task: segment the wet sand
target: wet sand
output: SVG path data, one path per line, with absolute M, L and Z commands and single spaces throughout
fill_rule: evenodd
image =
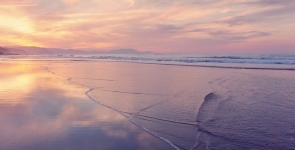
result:
M 0 149 L 207 149 L 292 149 L 295 145 L 295 120 L 294 116 L 295 98 L 295 72 L 290 70 L 271 70 L 224 68 L 197 67 L 119 62 L 89 61 L 24 61 L 11 61 L 1 62 L 1 67 L 0 76 L 0 112 L 2 116 L 0 120 L 0 142 L 5 144 L 1 144 Z
M 170 145 L 147 133 L 137 126 L 128 121 L 128 119 L 114 111 L 94 103 L 85 93 L 89 89 L 71 83 L 64 78 L 52 74 L 38 64 L 28 64 L 17 62 L 19 63 L 1 63 L 0 80 L 0 112 L 1 116 L 0 121 L 0 149 L 6 150 L 43 149 L 67 149 L 76 150 L 85 149 L 173 149 Z

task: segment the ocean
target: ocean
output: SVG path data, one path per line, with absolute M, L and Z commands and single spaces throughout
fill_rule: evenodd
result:
M 248 56 L 162 55 L 51 55 L 49 56 L 1 56 L 0 61 L 1 70 L 0 75 L 0 149 L 134 149 L 194 149 L 198 150 L 209 149 L 217 150 L 232 149 L 253 149 L 258 150 L 281 149 L 295 149 L 295 65 L 295 56 L 264 55 Z

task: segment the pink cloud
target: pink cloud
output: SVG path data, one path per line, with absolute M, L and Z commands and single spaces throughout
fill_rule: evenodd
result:
M 288 49 L 278 45 L 283 45 L 288 38 L 295 37 L 294 22 L 289 18 L 295 17 L 295 2 L 286 0 L 281 1 L 280 3 L 263 0 L 252 2 L 241 0 L 230 1 L 226 0 L 195 1 L 187 0 L 180 1 L 172 0 L 142 0 L 122 0 L 124 1 L 114 0 L 109 1 L 103 0 L 44 0 L 40 1 L 34 0 L 26 0 L 22 1 L 12 0 L 1 0 L 0 15 L 0 30 L 2 38 L 0 44 L 33 45 L 63 48 L 106 49 L 129 47 L 135 48 L 141 50 L 149 50 L 157 52 L 193 52 L 197 53 L 216 52 L 245 52 L 251 49 L 261 52 L 269 52 L 270 47 L 275 47 L 279 50 Z M 273 44 L 278 46 L 268 46 L 270 39 Z M 290 48 L 293 44 L 288 44 Z M 285 50 L 287 53 L 291 50 Z

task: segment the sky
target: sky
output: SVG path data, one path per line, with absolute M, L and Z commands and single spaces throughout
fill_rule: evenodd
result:
M 235 53 L 240 54 L 249 53 L 284 54 L 295 53 L 295 0 L 0 0 L 0 46 L 32 46 L 69 49 L 102 50 L 106 50 L 122 48 L 133 48 L 142 51 L 152 51 L 160 53 L 167 53 L 171 52 L 182 53 Z

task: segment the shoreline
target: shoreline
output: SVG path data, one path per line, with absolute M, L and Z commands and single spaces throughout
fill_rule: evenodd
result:
M 192 63 L 174 63 L 172 62 L 168 63 L 164 61 L 164 62 L 141 61 L 120 60 L 99 59 L 82 59 L 62 58 L 44 58 L 37 58 L 33 59 L 29 58 L 29 59 L 16 58 L 10 59 L 12 58 L 7 58 L 3 61 L 18 61 L 39 62 L 115 62 L 143 64 L 163 65 L 172 66 L 196 67 L 205 68 L 211 68 L 232 69 L 236 69 L 257 70 L 270 70 L 295 71 L 295 65 L 285 64 L 261 64 L 233 63 L 208 63 L 204 62 Z

